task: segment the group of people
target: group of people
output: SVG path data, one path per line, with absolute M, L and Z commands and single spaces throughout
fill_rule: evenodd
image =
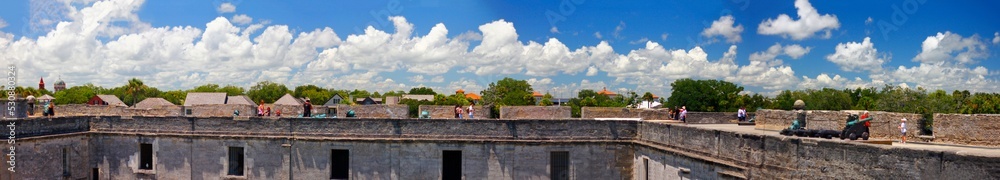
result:
M 54 108 L 55 104 L 50 101 L 52 100 L 40 100 L 44 103 L 42 111 L 43 116 L 55 116 Z M 34 105 L 36 100 L 34 96 L 28 95 L 26 99 L 28 103 L 28 110 L 27 112 L 28 116 L 34 116 L 35 109 Z
M 681 120 L 682 122 L 686 122 L 686 118 L 687 112 L 686 106 L 682 106 L 679 108 L 675 106 L 674 108 L 667 110 L 669 111 L 668 113 L 669 117 L 673 119 L 674 120 Z
M 258 107 L 257 112 L 257 116 L 271 116 L 272 112 L 272 111 L 271 107 L 265 106 L 263 100 L 261 100 Z M 275 112 L 275 116 L 281 116 L 281 112 L 280 109 Z
M 475 114 L 474 103 L 471 103 L 463 112 L 463 110 L 462 106 L 456 104 L 454 110 L 455 118 L 459 119 L 463 119 L 463 114 L 467 113 L 469 115 L 465 118 L 469 119 L 473 119 Z

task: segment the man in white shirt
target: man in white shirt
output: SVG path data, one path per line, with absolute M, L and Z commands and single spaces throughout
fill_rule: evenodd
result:
M 475 113 L 474 105 L 475 105 L 474 103 L 470 103 L 470 104 L 466 111 L 468 112 L 468 119 L 473 119 L 474 117 L 474 111 Z
M 739 122 L 742 122 L 746 120 L 746 112 L 745 107 L 741 107 L 738 111 L 738 118 Z

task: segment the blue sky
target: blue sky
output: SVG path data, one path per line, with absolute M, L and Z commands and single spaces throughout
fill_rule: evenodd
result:
M 104 86 L 119 86 L 132 77 L 143 79 L 147 84 L 164 89 L 184 89 L 206 83 L 229 84 L 247 87 L 265 79 L 293 86 L 311 84 L 339 89 L 404 90 L 425 85 L 446 93 L 460 88 L 477 92 L 503 76 L 528 80 L 537 90 L 565 97 L 581 89 L 629 90 L 669 95 L 671 81 L 681 78 L 718 79 L 741 84 L 750 93 L 774 94 L 784 89 L 880 87 L 885 85 L 982 92 L 999 92 L 1000 11 L 992 11 L 1000 2 L 986 1 L 760 1 L 744 0 L 722 1 L 638 1 L 634 2 L 570 0 L 558 1 L 451 1 L 447 0 L 333 1 L 236 1 L 215 0 L 59 2 L 58 1 L 7 1 L 0 11 L 0 60 L 20 68 L 19 84 L 33 86 L 40 77 L 52 82 L 61 78 L 71 86 L 89 82 Z

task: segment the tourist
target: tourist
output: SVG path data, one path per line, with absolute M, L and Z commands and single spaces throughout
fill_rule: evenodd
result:
M 303 107 L 303 117 L 311 117 L 312 106 L 310 100 L 307 99 L 304 104 Z
M 261 99 L 257 110 L 257 115 L 260 116 L 265 116 L 265 107 L 263 99 L 262 101 Z M 267 111 L 269 111 L 268 109 Z
M 475 106 L 474 102 L 472 103 L 470 103 L 469 107 L 467 109 L 468 115 L 468 119 L 473 119 L 474 117 L 474 111 L 475 113 L 474 104 Z
M 457 105 L 456 104 L 454 110 L 455 118 L 460 119 L 461 119 L 461 117 L 462 111 L 461 106 Z
M 870 116 L 868 111 L 866 111 L 868 110 L 864 111 L 862 115 L 860 116 L 860 120 L 864 120 Z M 870 121 L 865 121 L 865 124 L 864 122 L 865 127 L 870 127 Z
M 271 116 L 272 112 L 272 111 L 271 107 L 266 107 L 265 116 Z
M 687 111 L 686 106 L 682 106 L 680 112 L 681 110 L 680 115 L 680 120 L 685 123 L 686 123 L 686 119 Z
M 673 117 L 672 115 L 673 120 L 679 120 L 680 118 L 680 111 L 681 109 L 679 107 L 675 106 L 673 110 Z
M 33 95 L 29 95 L 25 98 L 27 99 L 28 109 L 28 116 L 33 116 L 34 114 L 34 110 L 35 98 Z
M 738 111 L 737 115 L 738 117 L 738 121 L 740 122 L 744 122 L 746 119 L 746 112 L 745 107 L 741 107 Z
M 907 120 L 906 118 L 902 118 L 901 121 L 899 128 L 901 132 L 901 143 L 904 144 L 906 143 L 906 131 L 907 133 L 906 124 Z
M 282 116 L 281 115 L 281 111 L 279 108 L 276 112 L 275 116 L 278 117 Z

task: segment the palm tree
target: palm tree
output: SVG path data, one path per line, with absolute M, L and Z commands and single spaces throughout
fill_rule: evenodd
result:
M 148 87 L 140 80 L 136 78 L 131 78 L 133 79 L 128 80 L 128 83 L 126 87 L 126 92 L 131 95 L 133 96 L 132 99 L 132 105 L 135 105 L 137 99 L 136 98 L 136 94 L 139 94 L 145 91 Z

